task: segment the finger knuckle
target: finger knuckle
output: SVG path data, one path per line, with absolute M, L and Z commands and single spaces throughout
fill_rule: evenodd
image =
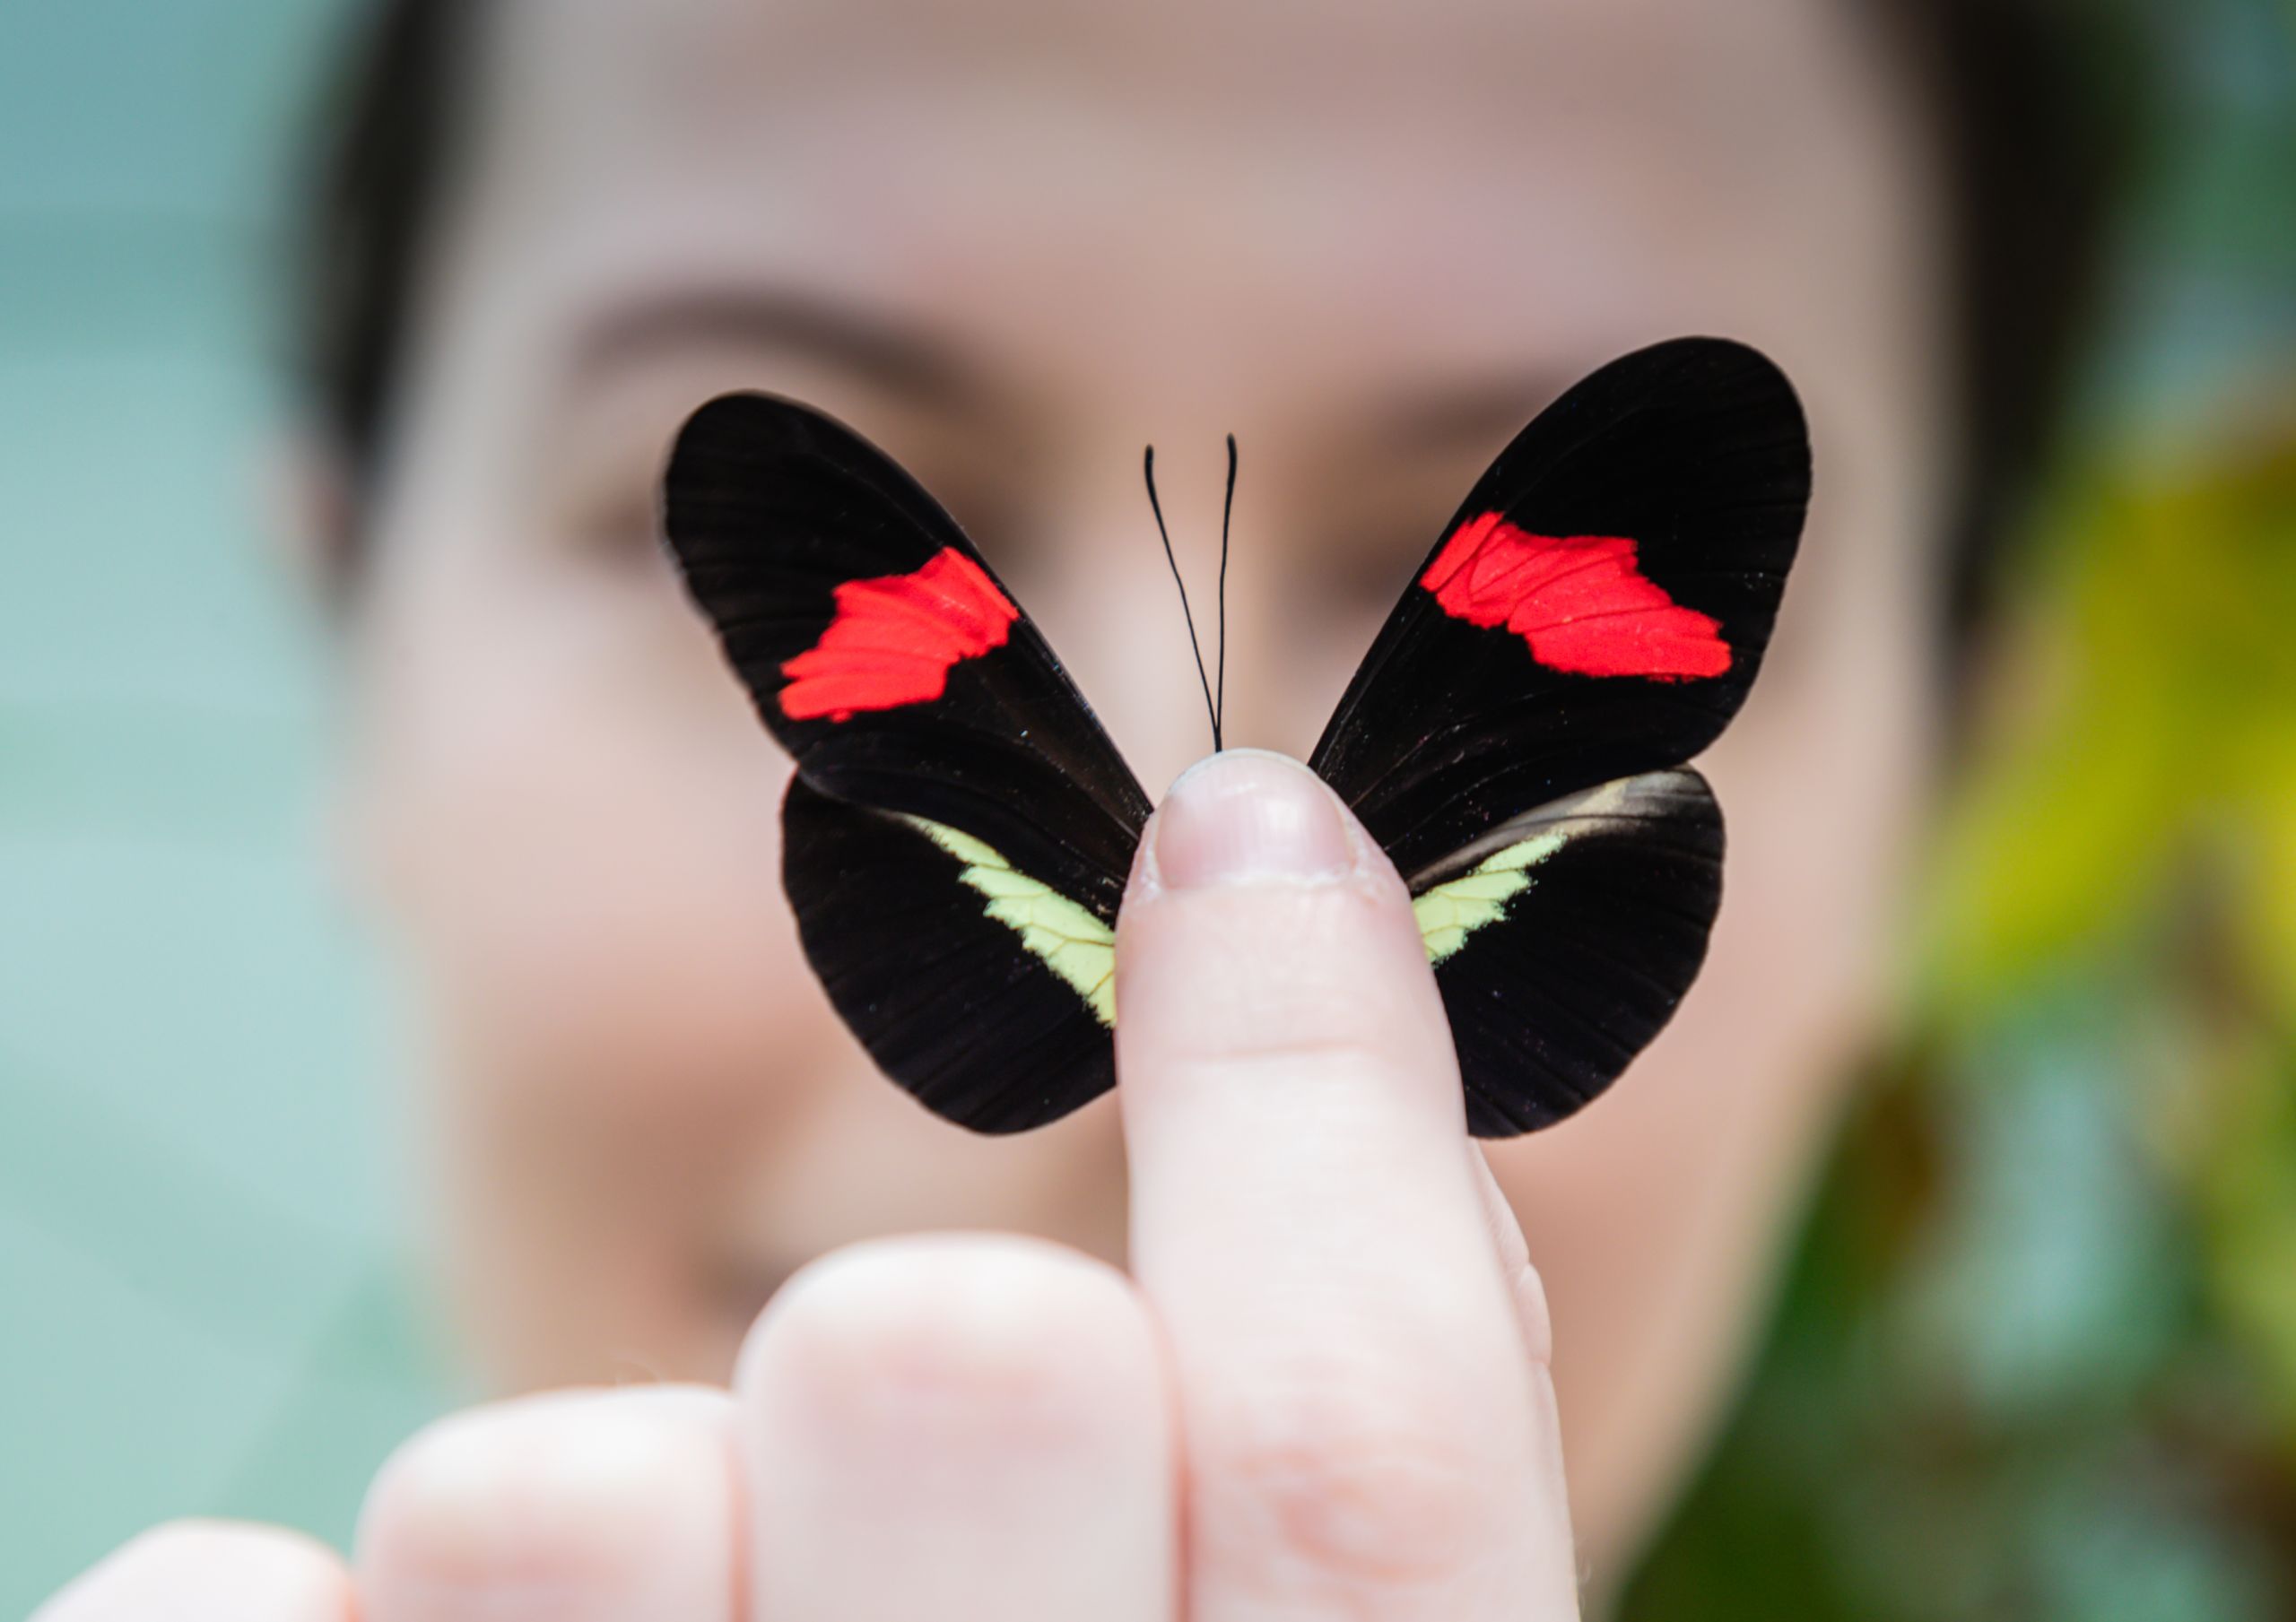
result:
M 1542 1366 L 1552 1364 L 1553 1336 L 1550 1305 L 1541 1272 L 1526 1257 L 1508 1266 L 1506 1281 L 1530 1363 Z
M 348 1574 L 332 1553 L 302 1535 L 274 1528 L 229 1522 L 188 1520 L 166 1523 L 135 1538 L 34 1613 L 32 1622 L 117 1622 L 120 1618 L 178 1617 L 209 1608 L 256 1622 L 340 1622 L 351 1613 Z
M 1296 1373 L 1229 1414 L 1213 1457 L 1198 1462 L 1198 1474 L 1231 1507 L 1208 1512 L 1252 1527 L 1277 1565 L 1316 1571 L 1350 1586 L 1409 1588 L 1440 1583 L 1463 1573 L 1495 1546 L 1498 1490 L 1506 1464 L 1475 1402 L 1431 1379 L 1376 1377 L 1351 1369 Z
M 770 1413 L 798 1416 L 809 1427 L 834 1429 L 845 1441 L 911 1447 L 922 1440 L 990 1434 L 1007 1448 L 1069 1446 L 1135 1423 L 1142 1408 L 1159 1400 L 1155 1350 L 1144 1308 L 1126 1279 L 1100 1262 L 1049 1245 L 1011 1238 L 954 1237 L 863 1244 L 825 1258 L 792 1280 L 761 1322 L 744 1358 L 744 1379 L 763 1392 Z
M 646 1394 L 598 1392 L 524 1399 L 475 1409 L 436 1422 L 403 1445 L 378 1473 L 362 1511 L 360 1539 L 362 1565 L 386 1572 L 393 1583 L 428 1589 L 502 1590 L 613 1582 L 661 1544 L 724 1519 L 729 1461 L 723 1445 L 702 1427 L 627 1398 Z

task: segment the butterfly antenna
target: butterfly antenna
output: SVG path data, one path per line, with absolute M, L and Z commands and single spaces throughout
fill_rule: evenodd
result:
M 1221 750 L 1221 719 L 1203 657 L 1185 587 L 1161 511 L 1153 478 L 1153 445 L 1147 447 L 1144 460 L 1144 477 L 1165 555 L 1182 603 L 1184 615 L 1211 723 L 1215 753 Z
M 1220 741 L 1224 730 L 1224 681 L 1226 637 L 1225 591 L 1230 554 L 1230 533 L 1238 470 L 1238 447 L 1233 433 L 1227 435 L 1228 469 L 1223 513 L 1217 592 L 1218 644 L 1216 691 L 1217 697 L 1213 723 L 1215 750 L 1221 747 Z

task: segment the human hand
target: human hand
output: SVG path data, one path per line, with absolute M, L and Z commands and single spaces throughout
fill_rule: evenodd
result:
M 399 1450 L 370 1489 L 353 1572 L 284 1532 L 187 1525 L 140 1540 L 55 1600 L 38 1622 L 836 1622 L 993 1618 L 999 1622 L 1271 1622 L 1274 1618 L 1568 1618 L 1578 1609 L 1543 1297 L 1515 1221 L 1465 1131 L 1448 1028 L 1404 887 L 1376 846 L 1310 773 L 1276 757 L 1231 751 L 1186 775 L 1149 828 L 1119 922 L 1118 1063 L 1132 1179 L 1134 1276 L 1039 1242 L 964 1234 L 867 1243 L 824 1257 L 785 1287 L 753 1329 L 730 1392 L 681 1388 L 558 1393 L 490 1406 L 440 1422 Z

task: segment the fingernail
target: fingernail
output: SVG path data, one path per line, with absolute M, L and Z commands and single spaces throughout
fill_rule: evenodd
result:
M 1167 889 L 1186 889 L 1258 880 L 1309 880 L 1335 877 L 1352 866 L 1352 848 L 1339 808 L 1328 791 L 1306 768 L 1284 757 L 1256 750 L 1231 750 L 1213 755 L 1180 776 L 1157 814 L 1154 851 L 1159 876 Z

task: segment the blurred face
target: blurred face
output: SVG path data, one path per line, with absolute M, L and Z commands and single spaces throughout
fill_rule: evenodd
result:
M 1124 1187 L 1112 1102 L 1021 1141 L 978 1141 L 936 1122 L 874 1075 L 806 971 L 778 882 L 777 805 L 787 776 L 655 539 L 654 481 L 682 415 L 718 390 L 759 386 L 814 402 L 883 446 L 949 504 L 1047 633 L 1152 791 L 1207 745 L 1180 618 L 1137 481 L 1141 445 L 1154 440 L 1184 561 L 1209 584 L 1226 430 L 1243 447 L 1229 611 L 1231 741 L 1302 753 L 1440 522 L 1504 440 L 1562 385 L 1619 351 L 1690 331 L 1752 341 L 1796 377 L 1814 426 L 1819 497 L 1768 674 L 1709 767 L 1733 828 L 1729 889 L 1709 968 L 1675 1024 L 1605 1103 L 1561 1131 L 1494 1155 L 1550 1285 L 1581 1524 L 1598 1541 L 1641 1514 L 1707 1412 L 1868 1001 L 1897 854 L 1922 785 L 1937 405 L 1935 219 L 1901 90 L 1840 0 L 1438 0 L 1418 5 L 864 6 L 831 0 L 498 0 L 489 10 L 469 139 L 439 221 L 359 624 L 361 714 L 352 790 L 370 865 L 413 967 L 436 1045 L 449 1262 L 480 1354 L 504 1385 L 650 1374 L 715 1378 L 775 1280 L 827 1246 L 892 1230 L 994 1226 L 1121 1256 Z

